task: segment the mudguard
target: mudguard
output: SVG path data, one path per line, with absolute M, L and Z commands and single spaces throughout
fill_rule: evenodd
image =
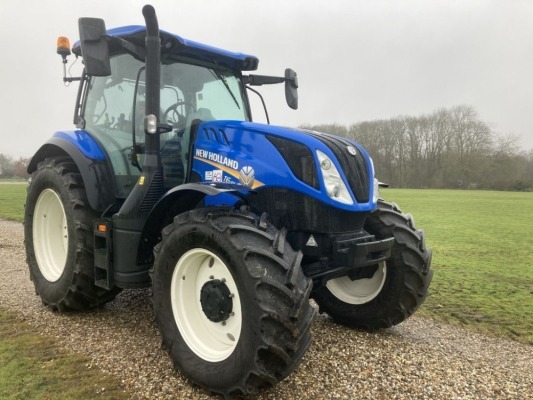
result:
M 115 191 L 111 173 L 106 161 L 104 154 L 96 142 L 85 131 L 70 131 L 68 132 L 58 132 L 43 145 L 39 149 L 32 158 L 28 166 L 27 170 L 30 174 L 37 169 L 38 163 L 49 157 L 63 156 L 67 156 L 71 158 L 77 166 L 82 177 L 88 200 L 90 207 L 98 212 L 102 212 L 110 206 L 115 200 L 114 195 Z
M 180 214 L 195 208 L 200 202 L 206 198 L 231 195 L 237 200 L 244 197 L 252 189 L 239 185 L 220 185 L 196 183 L 188 183 L 176 187 L 168 191 L 157 203 L 151 211 L 141 235 L 141 243 L 139 247 L 138 262 L 146 262 L 152 258 L 153 247 L 159 242 L 162 228 L 171 223 L 174 217 Z

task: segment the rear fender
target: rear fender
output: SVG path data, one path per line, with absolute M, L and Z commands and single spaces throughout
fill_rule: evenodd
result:
M 85 149 L 81 148 L 75 141 L 67 139 L 64 134 L 59 133 L 47 141 L 36 153 L 32 158 L 28 166 L 27 170 L 30 174 L 36 170 L 38 163 L 49 157 L 66 156 L 70 157 L 76 165 L 81 175 L 87 195 L 87 199 L 91 208 L 98 212 L 102 212 L 110 206 L 115 200 L 114 194 L 115 192 L 111 173 L 102 152 L 89 152 Z

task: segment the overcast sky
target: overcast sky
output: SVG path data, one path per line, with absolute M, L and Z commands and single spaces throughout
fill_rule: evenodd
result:
M 256 55 L 260 60 L 258 74 L 281 75 L 287 66 L 297 71 L 300 85 L 300 109 L 294 112 L 285 105 L 282 85 L 259 89 L 265 94 L 272 122 L 279 125 L 296 126 L 305 123 L 338 123 L 345 124 L 404 115 L 420 115 L 440 108 L 463 104 L 473 105 L 483 119 L 497 132 L 520 136 L 524 148 L 533 148 L 533 1 L 445 0 L 356 1 L 352 0 L 230 0 L 153 0 L 161 28 L 186 38 L 234 51 Z M 1 114 L 0 152 L 14 156 L 30 156 L 58 129 L 73 129 L 72 118 L 77 85 L 63 86 L 61 58 L 56 53 L 56 38 L 61 35 L 68 36 L 73 44 L 78 39 L 77 22 L 79 17 L 99 17 L 105 20 L 107 28 L 143 23 L 141 10 L 146 1 L 86 0 L 0 0 L 0 47 L 4 53 L 0 64 Z M 257 120 L 264 121 L 263 114 L 256 110 Z

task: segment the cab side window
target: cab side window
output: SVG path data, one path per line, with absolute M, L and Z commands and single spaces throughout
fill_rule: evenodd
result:
M 88 92 L 84 109 L 85 129 L 98 139 L 108 155 L 114 172 L 116 193 L 118 197 L 127 197 L 141 172 L 131 162 L 131 149 L 133 144 L 132 133 L 132 126 L 136 127 L 136 143 L 141 146 L 144 141 L 143 123 L 144 111 L 144 74 L 142 74 L 137 93 L 136 110 L 133 109 L 133 104 L 137 75 L 143 63 L 128 55 L 121 55 L 111 58 L 111 75 L 106 77 L 92 77 L 89 83 Z

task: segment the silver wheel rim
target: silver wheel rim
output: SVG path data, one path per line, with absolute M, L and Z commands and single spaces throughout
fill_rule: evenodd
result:
M 382 289 L 387 275 L 387 271 L 386 262 L 381 262 L 379 265 L 377 270 L 371 278 L 368 278 L 353 280 L 346 276 L 334 279 L 327 282 L 326 286 L 332 294 L 340 300 L 346 303 L 356 305 L 364 304 L 369 302 L 379 295 Z
M 171 304 L 174 318 L 185 343 L 199 357 L 208 362 L 217 362 L 222 361 L 229 357 L 235 349 L 239 340 L 242 324 L 241 304 L 238 289 L 231 273 L 223 261 L 213 253 L 205 249 L 195 248 L 183 254 L 177 263 L 172 275 L 171 286 Z M 225 322 L 214 322 L 208 319 L 203 310 L 200 300 L 203 284 L 213 279 L 225 280 L 226 285 L 233 296 L 232 300 L 233 304 L 232 314 Z
M 68 227 L 67 220 L 63 205 L 58 194 L 54 191 L 50 189 L 46 189 L 40 193 L 36 203 L 33 218 L 33 242 L 36 259 L 40 271 L 46 280 L 50 282 L 56 282 L 62 275 L 65 269 L 68 250 Z

